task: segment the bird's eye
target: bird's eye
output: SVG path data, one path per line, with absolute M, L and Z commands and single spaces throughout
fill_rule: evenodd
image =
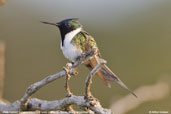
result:
M 67 25 L 65 26 L 70 27 L 70 24 L 68 23 L 65 24 Z

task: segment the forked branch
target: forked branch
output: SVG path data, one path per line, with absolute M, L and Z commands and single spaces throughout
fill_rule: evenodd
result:
M 101 114 L 111 114 L 111 111 L 107 110 L 109 109 L 104 109 L 100 104 L 100 102 L 93 97 L 93 100 L 89 98 L 93 95 L 91 95 L 90 88 L 92 82 L 92 78 L 94 74 L 98 71 L 101 66 L 106 63 L 103 59 L 99 63 L 88 75 L 85 82 L 85 91 L 84 96 L 76 96 L 71 94 L 68 82 L 69 79 L 68 79 L 70 75 L 75 75 L 77 72 L 73 69 L 83 62 L 89 60 L 95 53 L 96 55 L 96 50 L 91 50 L 85 54 L 85 57 L 81 57 L 73 64 L 66 69 L 63 69 L 62 71 L 52 75 L 47 76 L 47 77 L 40 81 L 33 84 L 28 87 L 23 97 L 19 100 L 9 104 L 4 102 L 0 101 L 0 112 L 7 111 L 21 111 L 25 110 L 26 111 L 30 110 L 35 111 L 33 110 L 48 111 L 53 110 L 60 111 L 66 109 L 68 106 L 75 105 L 79 106 L 82 109 L 87 109 L 88 112 L 91 112 Z M 58 79 L 64 76 L 66 76 L 66 84 L 65 82 L 66 88 L 67 96 L 64 98 L 60 100 L 56 100 L 50 101 L 42 100 L 35 98 L 31 98 L 32 95 L 36 92 L 42 87 L 55 80 Z

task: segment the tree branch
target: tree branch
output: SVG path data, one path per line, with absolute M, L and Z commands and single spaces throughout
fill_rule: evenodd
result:
M 30 96 L 40 89 L 40 88 L 53 81 L 57 79 L 66 75 L 66 71 L 64 70 L 61 71 L 61 72 L 51 75 L 48 76 L 42 80 L 33 84 L 28 87 L 24 95 L 20 100 L 21 104 L 21 109 L 24 110 L 25 110 L 25 105 Z M 68 73 L 71 75 L 75 75 L 75 71 L 72 69 L 74 68 L 78 66 L 78 65 L 84 61 L 91 59 L 91 57 L 95 54 L 95 50 L 90 50 L 92 51 L 88 51 L 85 55 L 85 57 L 81 57 L 71 66 L 70 67 L 68 70 Z
M 106 63 L 106 61 L 102 59 L 101 59 L 99 63 L 96 67 L 95 66 L 91 72 L 90 72 L 85 81 L 85 96 L 89 97 L 90 95 L 91 97 L 90 86 L 91 86 L 93 74 L 94 76 L 96 72 L 100 69 L 102 65 Z
M 112 112 L 107 109 L 105 109 L 101 106 L 99 101 L 94 98 L 93 100 L 93 104 L 92 101 L 89 99 L 85 99 L 87 98 L 91 95 L 90 88 L 91 83 L 93 75 L 98 71 L 102 64 L 105 64 L 105 62 L 103 59 L 89 74 L 85 82 L 85 96 L 74 96 L 76 95 L 67 96 L 64 98 L 60 100 L 49 101 L 37 99 L 38 98 L 30 98 L 32 95 L 42 87 L 51 82 L 57 79 L 66 75 L 66 89 L 68 94 L 70 91 L 68 83 L 68 79 L 69 75 L 73 75 L 77 73 L 74 70 L 74 68 L 85 61 L 89 60 L 95 53 L 96 55 L 96 50 L 91 50 L 84 55 L 84 57 L 80 57 L 77 61 L 66 69 L 65 69 L 58 73 L 51 75 L 48 76 L 42 80 L 33 84 L 28 87 L 23 97 L 18 101 L 16 101 L 10 104 L 0 101 L 0 112 L 7 111 L 19 111 L 24 110 L 28 111 L 29 110 L 33 111 L 38 110 L 43 111 L 60 110 L 60 111 L 67 108 L 69 106 L 73 105 L 73 104 L 78 106 L 82 109 L 84 109 L 88 108 L 87 111 L 90 112 L 101 114 L 112 114 L 110 113 Z M 71 110 L 69 111 L 71 111 L 75 113 L 75 111 Z
M 110 114 L 110 111 L 107 109 L 103 109 L 105 108 L 101 107 L 100 103 L 96 103 L 98 104 L 95 106 L 93 106 L 89 103 L 87 101 L 84 97 L 85 96 L 74 96 L 74 95 L 70 97 L 67 97 L 61 100 L 57 100 L 51 101 L 42 100 L 35 98 L 29 99 L 27 105 L 27 109 L 31 111 L 38 110 L 45 111 L 56 110 L 60 110 L 69 105 L 74 104 L 81 107 L 86 107 L 90 108 L 93 112 L 100 114 Z M 0 103 L 0 111 L 19 111 L 20 109 L 20 102 L 18 101 L 15 102 L 10 104 L 5 104 L 1 102 Z

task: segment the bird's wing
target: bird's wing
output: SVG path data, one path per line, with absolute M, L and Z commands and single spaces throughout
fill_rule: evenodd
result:
M 137 97 L 124 83 L 120 80 L 118 76 L 111 71 L 106 65 L 103 65 L 99 71 L 98 70 L 97 74 L 104 84 L 108 87 L 110 87 L 110 85 L 109 81 L 114 81 L 116 82 L 121 86 L 127 90 L 133 95 L 136 97 Z M 84 47 L 84 51 L 88 51 L 93 48 L 96 47 L 98 50 L 97 46 L 97 45 L 93 37 L 88 34 L 89 33 L 82 31 L 84 32 L 80 32 L 81 37 L 84 38 L 83 47 Z M 99 50 L 98 53 L 98 54 L 92 57 L 86 65 L 90 70 L 94 68 L 99 62 L 99 60 L 101 57 L 100 52 L 99 54 Z
M 71 43 L 74 42 L 73 45 L 74 43 L 77 47 L 79 49 L 83 52 L 89 51 L 90 50 L 94 47 L 97 47 L 97 45 L 93 37 L 86 32 L 85 31 L 81 31 L 76 35 L 75 35 Z
M 80 45 L 84 45 L 82 47 L 83 52 L 89 51 L 93 48 L 99 49 L 98 48 L 96 42 L 93 37 L 86 32 L 84 31 L 82 31 L 78 34 L 77 34 L 79 38 L 79 40 L 82 40 L 82 44 Z M 91 70 L 100 62 L 98 61 L 101 55 L 100 54 L 98 50 L 98 54 L 92 57 L 89 61 L 84 64 Z M 108 87 L 110 87 L 110 83 L 106 80 L 108 79 L 105 79 L 104 74 L 99 70 L 97 73 L 97 74 L 104 84 Z

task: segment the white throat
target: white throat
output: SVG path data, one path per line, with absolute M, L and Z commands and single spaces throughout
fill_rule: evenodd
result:
M 76 34 L 80 32 L 82 28 L 77 28 L 77 29 L 70 32 L 65 35 L 64 44 L 65 46 L 65 43 L 69 43 L 67 42 L 71 43 L 70 42 L 74 37 Z
M 74 37 L 74 36 L 80 32 L 82 28 L 80 27 L 81 28 L 77 28 L 77 29 L 70 32 L 66 34 L 63 42 L 63 47 L 62 45 L 62 41 L 61 44 L 61 48 L 63 53 L 65 57 L 69 59 L 69 60 L 74 62 L 75 61 L 77 57 L 81 55 L 81 53 L 77 48 L 76 46 L 71 43 L 71 41 Z

